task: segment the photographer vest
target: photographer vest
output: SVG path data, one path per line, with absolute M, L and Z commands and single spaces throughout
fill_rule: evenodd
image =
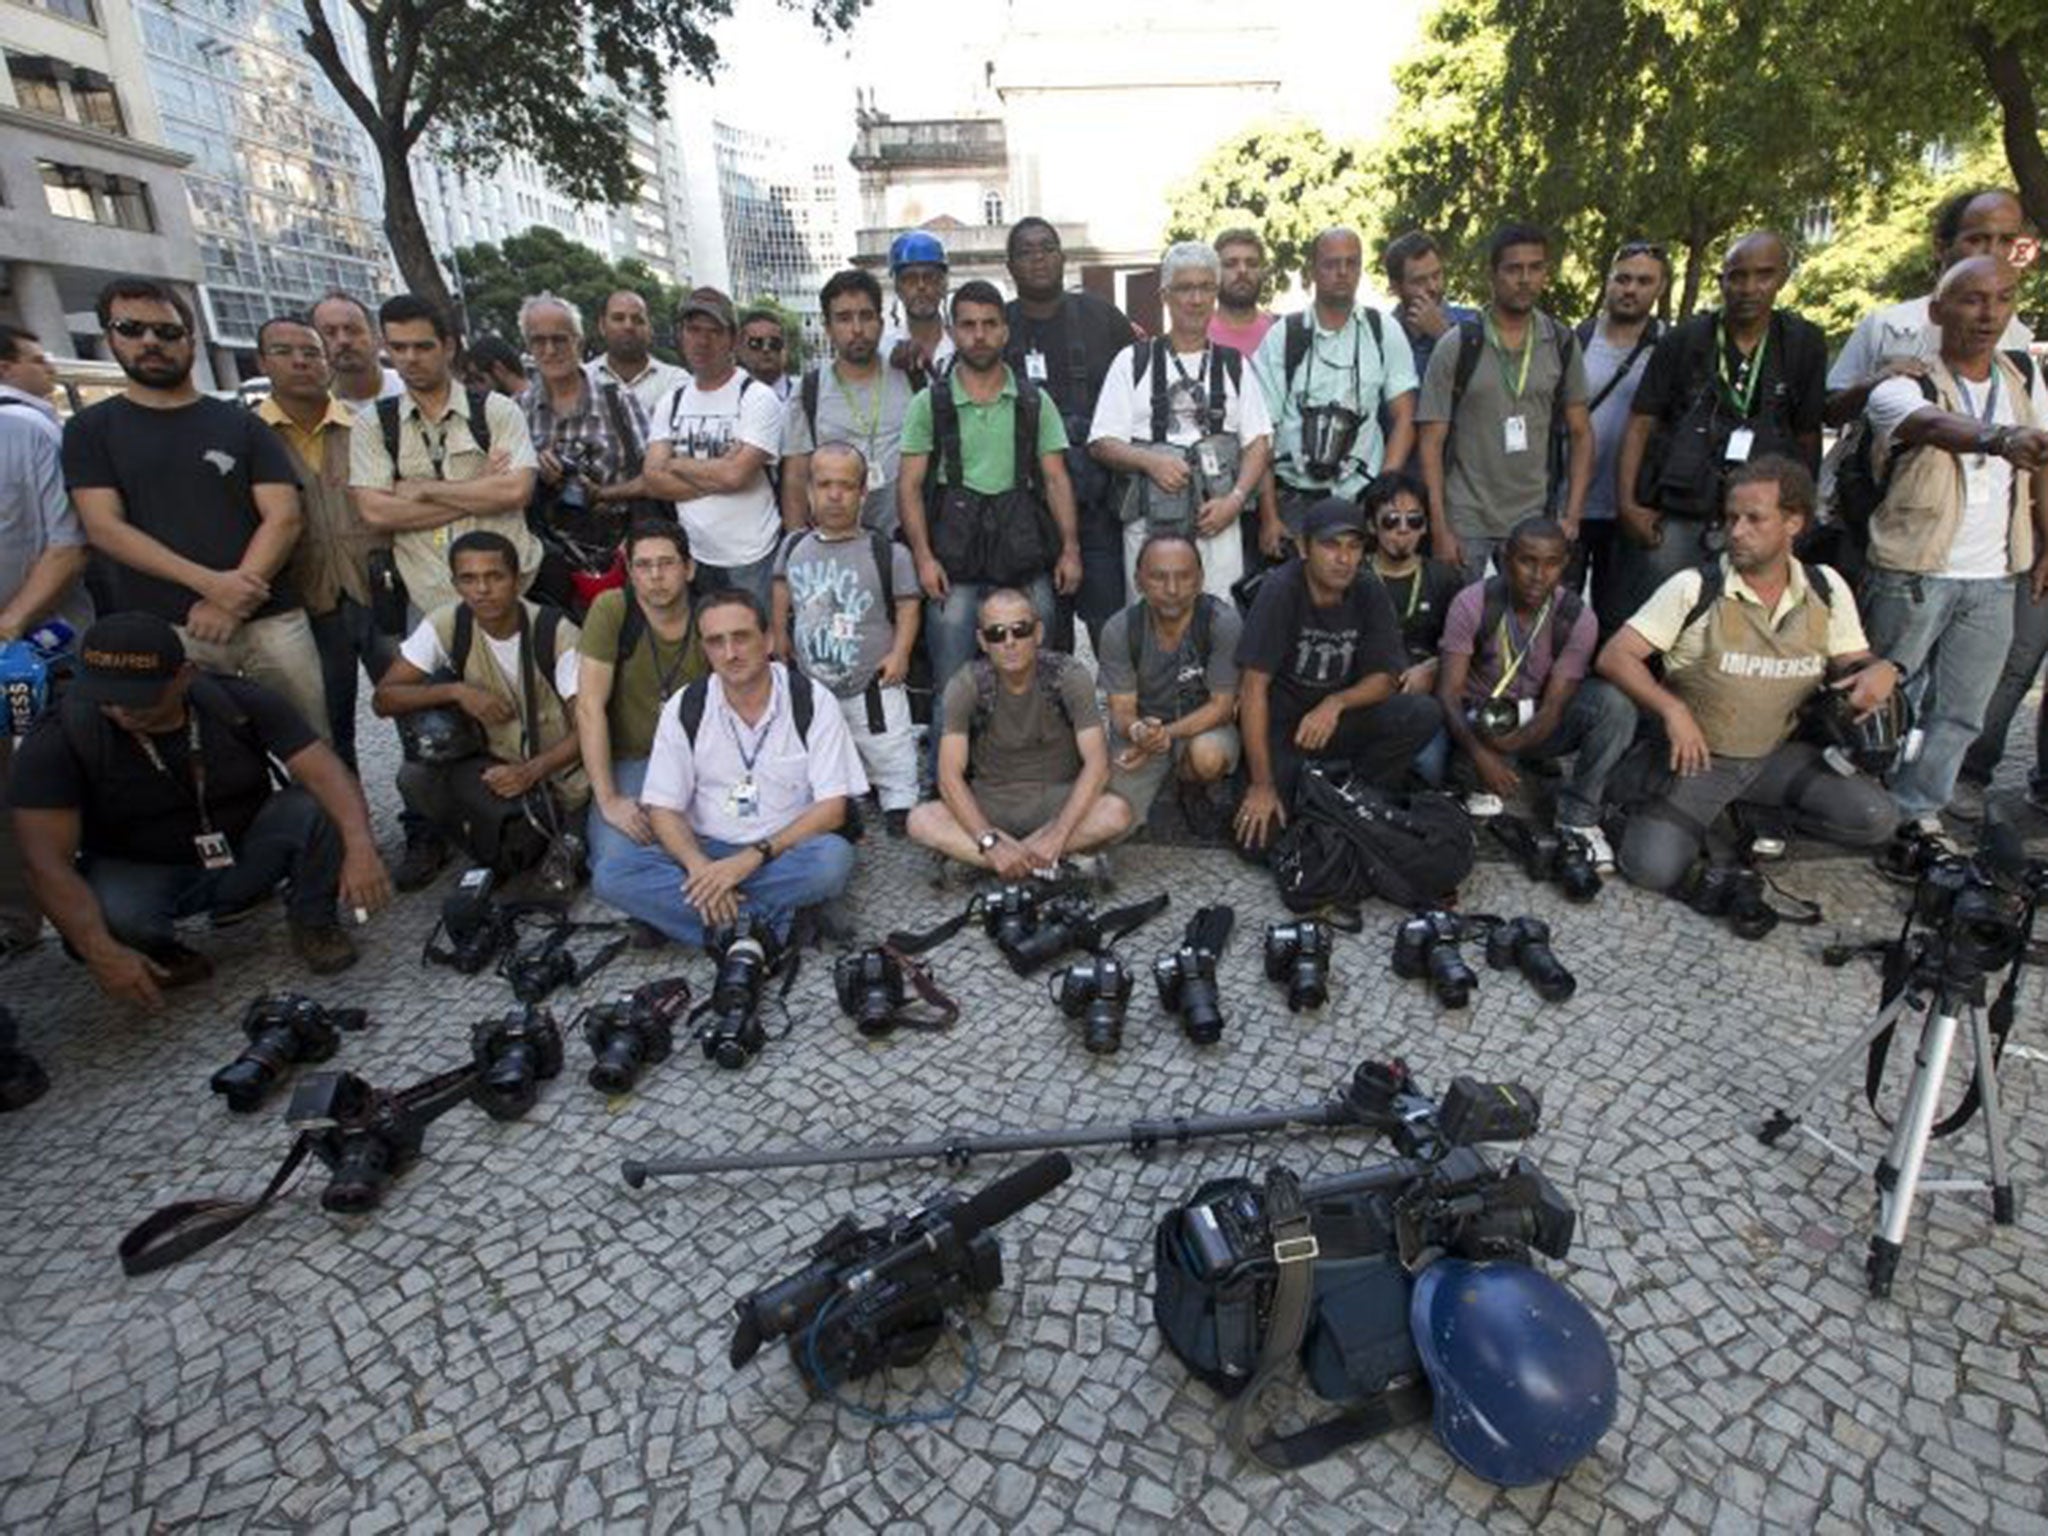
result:
M 1794 563 L 1795 577 L 1801 588 L 1797 600 L 1777 624 L 1755 596 L 1738 593 L 1718 562 L 1702 570 L 1702 592 L 1681 628 L 1681 633 L 1703 619 L 1707 626 L 1700 661 L 1667 674 L 1664 684 L 1687 705 L 1714 755 L 1740 759 L 1764 758 L 1792 735 L 1801 706 L 1825 683 L 1831 593 L 1812 568 Z
M 372 602 L 367 562 L 372 549 L 389 549 L 392 537 L 368 528 L 348 493 L 350 434 L 344 431 L 322 429 L 319 440 L 321 460 L 317 470 L 304 475 L 300 488 L 304 521 L 287 570 L 310 616 L 331 613 L 343 597 L 366 607 Z
M 1014 473 L 1010 487 L 989 494 L 971 490 L 965 482 L 960 411 L 954 392 L 959 383 L 956 374 L 935 381 L 930 390 L 935 453 L 944 476 L 928 474 L 924 485 L 930 549 L 951 580 L 1022 586 L 1053 570 L 1061 550 L 1061 536 L 1046 501 L 1038 449 L 1039 421 L 1045 397 L 1035 384 L 1013 372 Z
M 577 631 L 560 611 L 520 600 L 519 663 L 524 676 L 523 689 L 505 677 L 488 643 L 478 643 L 474 615 L 465 603 L 448 604 L 430 616 L 434 632 L 457 678 L 509 703 L 515 712 L 512 721 L 482 727 L 489 755 L 502 762 L 521 762 L 547 750 L 575 731 L 569 706 L 556 691 L 554 675 L 563 630 L 574 645 Z M 589 783 L 579 760 L 547 780 L 566 806 L 581 806 L 589 797 Z
M 1892 453 L 1888 484 L 1870 519 L 1869 560 L 1877 569 L 1933 575 L 1945 569 L 1963 516 L 1965 497 L 1964 467 L 1961 454 L 1929 443 Z M 2007 529 L 2007 571 L 2016 574 L 2030 569 L 2035 554 L 2030 473 L 2015 467 L 2010 477 Z M 2032 369 L 2023 371 L 2006 353 L 1997 353 L 1993 360 L 2001 393 L 2021 428 L 2039 428 L 2032 403 Z M 1932 362 L 1922 388 L 1931 384 L 1935 408 L 1954 415 L 1973 415 L 1963 399 L 1955 377 L 1943 361 Z

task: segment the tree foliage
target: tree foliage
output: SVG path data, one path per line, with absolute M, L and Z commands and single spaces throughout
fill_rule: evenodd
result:
M 1171 190 L 1165 241 L 1209 240 L 1228 227 L 1250 227 L 1265 241 L 1269 274 L 1281 279 L 1305 269 L 1309 245 L 1317 233 L 1332 226 L 1349 225 L 1366 234 L 1374 200 L 1369 152 L 1362 143 L 1334 140 L 1309 121 L 1284 118 L 1247 129 L 1215 148 L 1190 177 Z
M 491 331 L 511 339 L 518 337 L 517 316 L 524 298 L 546 292 L 574 304 L 583 318 L 586 337 L 595 340 L 604 301 L 614 290 L 631 289 L 646 301 L 658 344 L 672 340 L 671 323 L 682 298 L 681 291 L 635 257 L 615 263 L 549 226 L 535 226 L 500 243 L 483 243 L 464 248 L 455 255 L 471 332 Z M 675 354 L 661 344 L 656 350 L 671 361 Z
M 375 144 L 385 187 L 385 228 L 402 276 L 411 290 L 446 303 L 447 289 L 419 215 L 407 157 L 422 144 L 469 170 L 487 171 L 511 153 L 530 155 L 553 185 L 585 202 L 617 204 L 633 196 L 638 178 L 628 153 L 627 103 L 664 116 L 668 75 L 677 68 L 708 79 L 720 59 L 710 28 L 731 15 L 731 0 L 300 0 L 307 26 L 300 41 Z M 783 0 L 829 32 L 849 26 L 866 0 Z M 343 36 L 343 6 L 360 22 L 365 47 L 357 55 Z M 359 55 L 367 65 L 359 74 L 351 60 Z

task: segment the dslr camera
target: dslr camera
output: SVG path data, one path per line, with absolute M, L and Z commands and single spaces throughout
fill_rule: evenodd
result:
M 1545 1001 L 1557 1002 L 1569 999 L 1576 991 L 1576 978 L 1556 957 L 1550 943 L 1551 933 L 1548 923 L 1531 916 L 1522 916 L 1494 925 L 1486 936 L 1486 957 L 1489 967 L 1495 970 L 1518 969 Z
M 743 913 L 737 922 L 719 925 L 707 934 L 706 946 L 715 959 L 716 972 L 706 1018 L 698 1027 L 696 1036 L 705 1057 L 727 1070 L 745 1066 L 767 1041 L 758 1014 L 768 978 L 780 967 L 781 949 L 772 929 L 755 914 Z
M 1184 943 L 1175 952 L 1155 960 L 1153 974 L 1162 1009 L 1179 1018 L 1187 1038 L 1196 1045 L 1212 1045 L 1220 1039 L 1222 1022 L 1216 976 L 1217 955 L 1210 949 Z
M 1334 936 L 1328 924 L 1316 919 L 1274 922 L 1267 926 L 1264 943 L 1264 963 L 1267 980 L 1286 984 L 1288 1009 L 1294 1012 L 1318 1009 L 1327 1001 L 1329 968 Z
M 292 994 L 262 995 L 250 1003 L 240 1023 L 248 1042 L 238 1057 L 211 1077 L 211 1090 L 224 1097 L 231 1112 L 246 1113 L 255 1111 L 282 1076 L 294 1065 L 326 1061 L 338 1050 L 341 1029 L 361 1029 L 367 1021 L 364 1010 L 330 1010 L 302 996 Z
M 1079 949 L 1094 950 L 1102 938 L 1095 911 L 1083 895 L 1064 894 L 1038 900 L 1029 910 L 1031 918 L 1003 923 L 993 936 L 1017 975 L 1029 975 L 1068 952 Z
M 860 1034 L 872 1037 L 887 1034 L 894 1026 L 895 1016 L 909 1003 L 904 968 L 896 955 L 884 947 L 874 946 L 838 957 L 834 965 L 834 985 L 840 1008 L 855 1021 Z
M 522 1117 L 537 1100 L 540 1082 L 558 1077 L 563 1065 L 563 1039 L 560 1027 L 549 1009 L 535 1004 L 513 1009 L 497 1019 L 480 1021 L 472 1029 L 472 1052 L 478 1076 L 471 1095 L 492 1119 L 511 1120 Z
M 380 1202 L 385 1186 L 418 1159 L 428 1119 L 402 1109 L 394 1096 L 345 1071 L 309 1075 L 298 1084 L 286 1113 L 287 1125 L 310 1138 L 311 1149 L 333 1175 L 320 1203 L 326 1210 L 346 1214 L 367 1213 Z
M 1762 876 L 1754 869 L 1713 863 L 1704 858 L 1694 862 L 1673 893 L 1699 914 L 1711 917 L 1725 917 L 1733 934 L 1747 940 L 1759 940 L 1772 932 L 1780 918 L 1765 897 Z
M 645 1068 L 666 1060 L 674 1048 L 674 1012 L 661 1006 L 652 987 L 643 987 L 629 996 L 593 1006 L 581 1016 L 581 1030 L 595 1060 L 587 1076 L 591 1086 L 610 1095 L 630 1092 Z M 687 988 L 682 991 L 683 1005 L 687 1005 Z
M 1912 897 L 1913 921 L 1944 936 L 1951 955 L 1972 969 L 1987 973 L 2008 967 L 2026 951 L 2031 906 L 2048 885 L 2048 867 L 2034 861 L 2014 880 L 2001 881 L 1977 860 L 1950 853 L 1931 862 L 1917 880 Z
M 1035 930 L 1041 895 L 1037 885 L 1012 883 L 1004 885 L 983 899 L 981 918 L 986 933 L 1006 955 Z
M 1584 837 L 1568 829 L 1545 829 L 1516 817 L 1494 817 L 1492 825 L 1495 835 L 1531 882 L 1555 882 L 1567 899 L 1579 904 L 1592 901 L 1602 889 L 1602 880 Z
M 1132 989 L 1132 977 L 1113 953 L 1101 953 L 1079 961 L 1054 978 L 1054 997 L 1061 1011 L 1069 1020 L 1081 1020 L 1083 1046 L 1093 1054 L 1110 1054 L 1120 1049 L 1123 1021 Z
M 1403 979 L 1428 979 L 1440 1005 L 1448 1009 L 1466 1008 L 1478 979 L 1460 951 L 1459 944 L 1473 933 L 1462 918 L 1446 910 L 1431 910 L 1405 920 L 1396 931 L 1391 968 Z

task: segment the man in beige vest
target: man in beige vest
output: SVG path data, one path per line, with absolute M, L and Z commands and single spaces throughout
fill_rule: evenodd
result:
M 512 875 L 546 859 L 540 882 L 560 895 L 574 888 L 588 793 L 572 711 L 579 670 L 578 631 L 564 615 L 520 599 L 518 557 L 509 540 L 490 530 L 470 530 L 449 546 L 449 562 L 459 601 L 432 609 L 408 638 L 376 687 L 372 705 L 380 716 L 416 717 L 398 782 L 401 798 L 428 830 L 410 842 L 396 881 L 402 891 L 430 884 L 456 842 L 473 861 Z
M 1791 556 L 1794 541 L 1813 516 L 1817 491 L 1808 470 L 1790 459 L 1769 455 L 1731 470 L 1723 494 L 1727 551 L 1716 563 L 1671 575 L 1601 651 L 1596 668 L 1661 727 L 1663 762 L 1651 764 L 1654 791 L 1636 800 L 1618 851 L 1619 869 L 1636 885 L 1663 891 L 1679 883 L 1724 810 L 1736 803 L 1782 810 L 1807 835 L 1850 846 L 1874 846 L 1890 836 L 1896 817 L 1884 787 L 1859 775 L 1843 775 L 1827 766 L 1817 745 L 1791 740 L 1802 706 L 1824 686 L 1845 690 L 1860 715 L 1884 705 L 1899 681 L 1897 668 L 1871 654 L 1847 581 L 1824 567 L 1806 567 Z M 1662 682 L 1648 667 L 1652 657 L 1662 658 Z

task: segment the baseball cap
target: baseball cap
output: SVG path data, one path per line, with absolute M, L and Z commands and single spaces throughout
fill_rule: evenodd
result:
M 1306 512 L 1303 522 L 1304 537 L 1311 541 L 1328 538 L 1347 532 L 1355 533 L 1364 538 L 1367 532 L 1367 523 L 1362 510 L 1354 501 L 1333 497 L 1318 502 Z
M 715 319 L 729 331 L 737 329 L 736 313 L 733 302 L 722 290 L 703 285 L 691 291 L 678 311 L 678 323 L 696 313 Z
M 78 647 L 78 667 L 68 691 L 89 703 L 141 708 L 157 702 L 186 661 L 186 652 L 174 628 L 162 617 L 134 611 L 99 619 L 86 632 Z

